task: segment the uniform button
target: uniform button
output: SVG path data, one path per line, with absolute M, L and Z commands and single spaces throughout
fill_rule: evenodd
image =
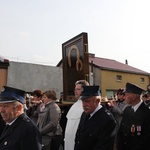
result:
M 7 141 L 6 142 L 5 140 L 4 145 L 7 145 Z

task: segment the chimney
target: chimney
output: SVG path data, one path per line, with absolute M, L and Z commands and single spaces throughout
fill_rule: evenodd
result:
M 94 58 L 95 56 L 96 55 L 92 53 L 88 53 L 89 55 L 89 57 Z
M 128 65 L 128 60 L 126 58 L 125 63 L 126 64 Z

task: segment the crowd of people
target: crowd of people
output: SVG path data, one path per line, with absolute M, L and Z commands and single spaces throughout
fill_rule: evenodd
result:
M 71 106 L 66 116 L 67 120 L 66 126 L 63 132 L 60 122 L 62 110 L 56 102 L 57 100 L 55 91 L 50 91 L 50 90 L 43 92 L 40 90 L 36 90 L 29 96 L 25 91 L 11 87 L 4 86 L 0 94 L 0 150 L 66 150 L 146 150 L 150 145 L 149 138 L 150 140 L 150 85 L 148 85 L 146 90 L 132 83 L 126 83 L 125 88 L 118 89 L 116 93 L 116 100 L 110 100 L 106 103 L 102 103 L 101 91 L 99 86 L 96 85 L 92 86 L 85 80 L 80 80 L 75 83 L 74 95 L 77 101 Z M 64 144 L 62 147 L 62 140 Z M 62 136 L 64 131 L 64 137 Z
M 62 140 L 62 129 L 59 122 L 61 118 L 61 108 L 57 105 L 56 100 L 57 100 L 55 91 L 47 91 L 43 92 L 40 90 L 36 90 L 31 93 L 33 94 L 29 96 L 25 91 L 18 89 L 6 86 L 4 86 L 0 94 L 0 114 L 1 118 L 0 131 L 0 149 L 3 150 L 40 150 L 59 150 Z

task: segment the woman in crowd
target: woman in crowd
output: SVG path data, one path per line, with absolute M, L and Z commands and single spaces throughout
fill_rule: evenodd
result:
M 41 99 L 43 94 L 41 90 L 34 90 L 33 93 L 33 98 L 31 102 L 29 103 L 31 103 L 29 107 L 26 111 L 26 114 L 36 123 L 37 123 L 38 115 L 40 107 L 41 102 L 42 103 Z
M 38 118 L 37 125 L 39 129 L 42 136 L 42 140 L 43 148 L 42 150 L 58 150 L 62 141 L 62 130 L 59 123 L 61 116 L 61 111 L 59 107 L 55 102 L 56 97 L 54 96 L 53 92 L 49 91 L 45 91 L 47 92 L 44 92 L 42 97 L 43 105 L 40 110 L 39 116 Z
M 123 115 L 123 113 L 126 107 L 130 105 L 126 103 L 125 98 L 125 91 L 124 93 L 125 89 L 124 88 L 120 88 L 119 90 L 118 88 L 117 95 L 117 101 L 110 100 L 108 103 L 109 107 L 110 112 L 111 111 L 115 118 L 117 123 L 116 130 L 117 131 L 116 134 L 114 146 L 114 149 L 112 150 L 117 150 L 117 133 L 120 126 Z

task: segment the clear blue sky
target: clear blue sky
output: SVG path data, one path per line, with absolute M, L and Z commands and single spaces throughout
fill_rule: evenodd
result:
M 128 64 L 144 71 L 150 72 L 149 54 L 150 48 L 150 0 L 0 0 L 0 55 L 14 61 L 23 61 L 35 63 L 40 63 L 53 66 L 57 64 L 62 59 L 62 43 L 63 43 L 82 32 L 88 32 L 89 52 L 94 54 L 98 57 L 112 59 L 124 63 L 126 58 L 128 60 Z

